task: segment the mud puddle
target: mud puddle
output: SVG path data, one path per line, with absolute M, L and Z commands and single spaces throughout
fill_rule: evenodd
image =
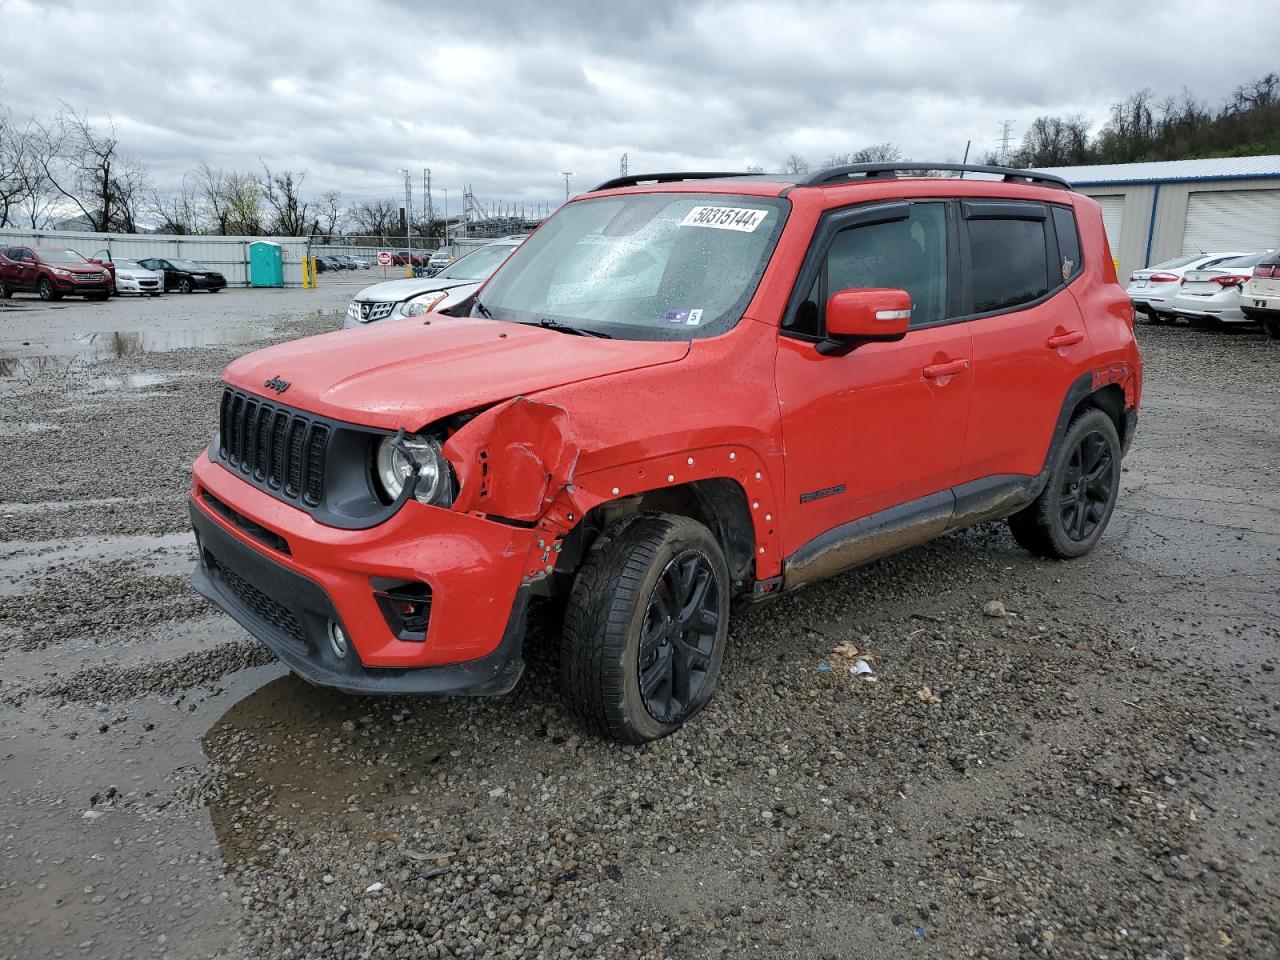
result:
M 103 537 L 61 538 L 55 541 L 31 541 L 17 540 L 0 543 L 0 596 L 18 596 L 30 589 L 28 579 L 33 576 L 48 574 L 68 567 L 131 559 L 148 561 L 141 571 L 144 575 L 169 576 L 190 572 L 195 560 L 195 547 L 192 535 L 186 532 L 154 536 L 142 535 Z

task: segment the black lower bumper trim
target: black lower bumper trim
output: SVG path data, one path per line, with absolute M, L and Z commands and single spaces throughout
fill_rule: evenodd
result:
M 240 623 L 296 673 L 311 683 L 361 695 L 445 694 L 500 695 L 509 692 L 521 677 L 524 666 L 522 654 L 529 590 L 524 585 L 517 594 L 511 615 L 498 647 L 486 657 L 457 664 L 409 669 L 371 668 L 361 663 L 352 645 L 348 644 L 346 657 L 337 655 L 329 641 L 329 622 L 343 623 L 328 595 L 320 585 L 241 542 L 226 531 L 194 502 L 188 503 L 199 550 L 199 562 L 193 576 L 193 587 Z

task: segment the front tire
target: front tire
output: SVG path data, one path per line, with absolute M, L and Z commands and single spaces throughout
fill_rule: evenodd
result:
M 61 299 L 62 294 L 58 291 L 47 277 L 42 277 L 38 283 L 37 290 L 40 299 L 46 301 L 53 301 Z
M 569 599 L 561 638 L 560 687 L 566 706 L 589 731 L 635 745 L 672 734 L 702 709 L 713 694 L 727 639 L 730 592 L 729 572 L 721 548 L 707 527 L 689 518 L 647 512 L 622 521 L 599 537 L 578 571 Z
M 1035 501 L 1007 520 L 1017 543 L 1038 556 L 1061 559 L 1078 557 L 1090 551 L 1101 537 L 1113 512 L 1119 488 L 1122 450 L 1115 424 L 1107 414 L 1097 409 L 1087 409 L 1073 419 L 1057 449 L 1045 487 Z

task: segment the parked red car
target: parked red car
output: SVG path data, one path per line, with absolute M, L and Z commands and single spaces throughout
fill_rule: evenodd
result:
M 65 295 L 85 296 L 90 299 L 106 300 L 110 295 L 113 287 L 111 273 L 100 264 L 92 263 L 77 252 L 66 248 L 24 247 L 0 248 L 0 298 L 8 298 L 13 292 L 34 291 L 44 300 L 56 300 Z
M 1016 541 L 1042 557 L 1076 558 L 1097 544 L 1116 504 L 1123 455 L 1134 437 L 1142 381 L 1131 303 L 1117 282 L 1098 204 L 1054 177 L 1019 170 L 939 164 L 980 178 L 906 177 L 919 163 L 846 165 L 803 177 L 672 174 L 619 178 L 562 206 L 453 317 L 435 314 L 283 344 L 247 355 L 225 368 L 218 434 L 195 463 L 190 507 L 201 555 L 194 583 L 309 681 L 355 693 L 505 693 L 520 679 L 526 611 L 534 596 L 562 602 L 561 689 L 568 706 L 591 731 L 637 743 L 674 732 L 710 700 L 726 647 L 731 601 L 763 600 L 967 525 L 1007 517 Z

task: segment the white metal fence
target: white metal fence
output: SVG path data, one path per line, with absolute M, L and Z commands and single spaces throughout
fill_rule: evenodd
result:
M 302 259 L 308 255 L 309 240 L 305 238 L 283 237 L 240 237 L 94 233 L 70 231 L 0 229 L 0 246 L 55 246 L 71 249 L 87 257 L 97 256 L 102 251 L 109 251 L 112 257 L 138 260 L 156 257 L 193 260 L 224 275 L 229 285 L 249 286 L 250 244 L 259 241 L 267 241 L 280 245 L 283 252 L 283 277 L 285 286 L 302 286 Z

